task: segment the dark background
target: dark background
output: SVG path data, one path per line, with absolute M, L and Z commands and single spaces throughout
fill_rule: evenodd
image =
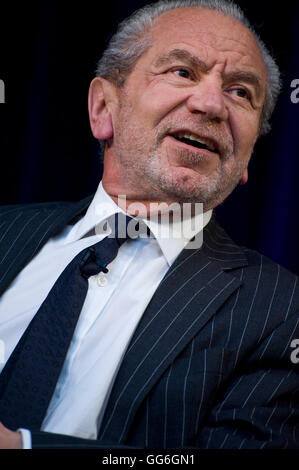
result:
M 79 200 L 95 191 L 101 175 L 101 168 L 98 145 L 90 133 L 87 109 L 87 97 L 89 84 L 93 77 L 97 61 L 117 23 L 137 8 L 150 2 L 138 0 L 98 2 L 27 2 L 0 4 L 0 79 L 5 81 L 6 103 L 0 105 L 0 145 L 1 169 L 0 202 L 4 204 L 61 200 Z M 225 228 L 238 243 L 256 249 L 294 272 L 299 273 L 299 251 L 297 247 L 299 232 L 297 209 L 299 200 L 298 182 L 299 168 L 299 146 L 298 142 L 299 106 L 291 102 L 291 81 L 299 77 L 298 43 L 299 39 L 299 2 L 295 0 L 286 0 L 282 3 L 257 0 L 238 0 L 238 4 L 242 7 L 270 50 L 275 56 L 282 71 L 284 85 L 282 94 L 272 120 L 273 126 L 271 133 L 258 141 L 250 166 L 249 183 L 237 189 L 217 210 L 218 217 Z

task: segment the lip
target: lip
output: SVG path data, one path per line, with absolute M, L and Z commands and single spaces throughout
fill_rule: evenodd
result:
M 205 134 L 201 134 L 196 131 L 194 131 L 190 129 L 185 128 L 181 128 L 175 130 L 168 134 L 172 137 L 180 133 L 187 133 L 195 135 L 199 139 L 205 140 L 206 141 L 212 146 L 216 149 L 216 151 L 211 153 L 220 153 L 220 145 L 218 141 L 213 137 Z
M 179 146 L 193 152 L 203 155 L 211 156 L 216 157 L 214 156 L 219 156 L 219 145 L 213 140 L 209 138 L 202 136 L 197 135 L 199 134 L 192 133 L 195 134 L 199 139 L 201 138 L 210 141 L 215 146 L 216 150 L 215 152 L 211 151 L 207 149 L 197 148 L 191 145 L 189 145 L 176 139 L 173 135 L 168 134 L 166 137 L 168 137 L 171 141 L 175 143 Z M 174 133 L 183 132 L 191 132 L 189 131 L 177 131 Z

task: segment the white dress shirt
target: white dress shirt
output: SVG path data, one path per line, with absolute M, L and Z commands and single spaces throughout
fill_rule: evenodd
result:
M 130 240 L 122 245 L 115 260 L 110 263 L 108 273 L 90 277 L 88 291 L 57 385 L 41 428 L 44 431 L 92 439 L 96 439 L 108 398 L 123 355 L 139 321 L 160 282 L 175 259 L 195 233 L 189 228 L 183 231 L 184 236 L 166 239 L 162 237 L 159 225 L 148 220 L 147 223 L 155 237 Z M 73 226 L 68 226 L 57 236 L 49 240 L 40 251 L 19 274 L 9 288 L 3 295 L 0 302 L 0 338 L 5 346 L 5 363 L 28 325 L 51 289 L 56 280 L 67 265 L 79 252 L 103 239 L 107 234 L 99 233 L 98 226 L 111 215 L 122 211 L 108 195 L 101 183 L 84 217 Z M 22 430 L 23 448 L 30 448 L 30 432 Z M 206 225 L 210 219 L 212 211 L 203 214 L 202 226 Z M 5 364 L 0 365 L 0 372 Z

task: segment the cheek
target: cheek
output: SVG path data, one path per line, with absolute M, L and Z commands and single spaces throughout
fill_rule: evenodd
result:
M 248 116 L 248 112 L 240 115 L 236 115 L 230 118 L 230 125 L 234 143 L 234 147 L 235 155 L 240 159 L 245 161 L 249 160 L 258 135 L 259 123 L 259 119 L 255 116 Z
M 167 116 L 178 108 L 178 106 L 186 100 L 186 94 L 183 90 L 173 89 L 166 84 L 160 82 L 144 91 L 142 95 L 136 103 L 136 107 L 138 107 L 138 113 L 143 115 L 147 120 L 152 122 L 153 126 L 157 125 Z

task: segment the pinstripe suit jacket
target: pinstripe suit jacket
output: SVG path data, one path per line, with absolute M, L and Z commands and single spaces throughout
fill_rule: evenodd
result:
M 299 364 L 293 364 L 290 357 L 292 351 L 290 345 L 293 339 L 299 338 L 297 277 L 254 251 L 238 248 L 213 219 L 204 230 L 204 242 L 201 249 L 183 250 L 162 281 L 146 310 L 130 343 L 115 381 L 97 441 L 93 441 L 41 432 L 33 431 L 33 447 L 96 447 L 173 448 L 188 447 L 211 448 L 299 448 Z M 85 210 L 91 199 L 87 199 L 78 203 L 54 203 L 3 207 L 0 212 L 0 295 L 7 289 L 14 278 L 50 237 L 58 233 Z

